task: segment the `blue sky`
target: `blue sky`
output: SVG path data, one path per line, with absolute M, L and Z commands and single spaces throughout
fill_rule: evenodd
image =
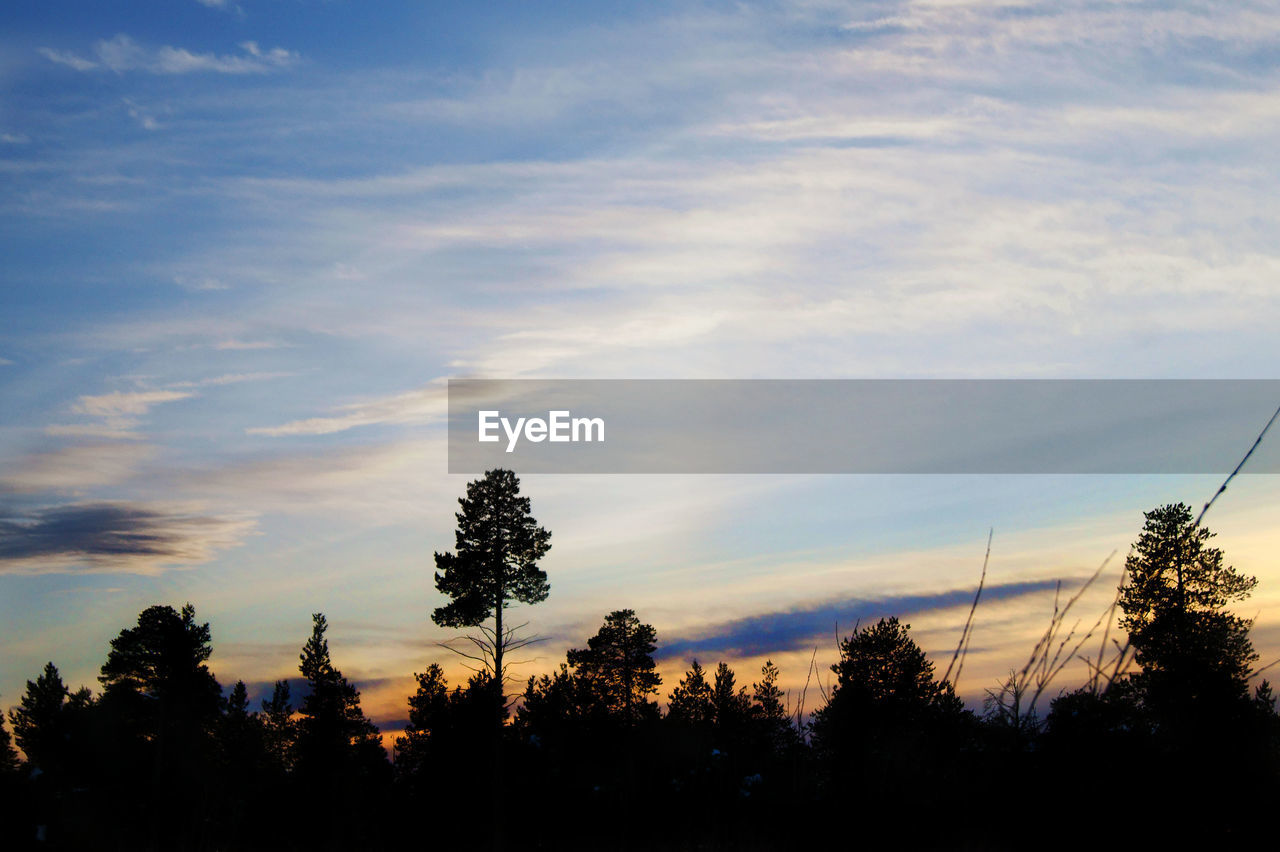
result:
M 0 44 L 0 400 L 0 706 L 51 657 L 73 682 L 92 684 L 109 639 L 150 603 L 192 601 L 213 626 L 216 672 L 224 682 L 289 676 L 316 609 L 329 614 L 335 657 L 384 721 L 396 719 L 415 671 L 438 659 L 431 551 L 451 547 L 454 504 L 467 479 L 445 474 L 444 383 L 448 378 L 1275 378 L 1280 190 L 1280 15 L 1271 4 L 1122 2 L 384 3 L 176 0 L 164 3 L 14 2 Z M 1168 501 L 1204 501 L 1218 484 L 1212 477 L 546 477 L 525 478 L 536 516 L 553 532 L 550 600 L 525 614 L 548 640 L 534 669 L 544 671 L 613 609 L 632 606 L 677 648 L 715 650 L 709 637 L 790 612 L 796 648 L 810 640 L 816 613 L 868 615 L 855 601 L 909 601 L 926 648 L 951 648 L 992 526 L 992 580 L 1019 589 L 982 612 L 962 693 L 974 696 L 1028 652 L 1051 604 L 1044 581 L 1082 577 L 1137 536 L 1143 510 Z M 1262 581 L 1252 601 L 1259 644 L 1280 654 L 1280 573 L 1274 561 L 1272 477 L 1243 477 L 1209 517 L 1230 560 Z M 783 657 L 788 683 L 803 681 L 806 653 Z

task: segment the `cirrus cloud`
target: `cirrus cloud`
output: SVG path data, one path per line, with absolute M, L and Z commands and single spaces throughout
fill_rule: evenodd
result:
M 93 49 L 93 58 L 87 58 L 68 51 L 42 47 L 37 51 L 50 61 L 84 72 L 105 68 L 113 72 L 138 71 L 164 75 L 196 73 L 249 74 L 263 73 L 290 66 L 298 60 L 297 53 L 278 47 L 263 49 L 254 40 L 239 43 L 241 54 L 196 53 L 186 49 L 167 45 L 156 48 L 145 47 L 126 34 L 118 34 L 110 40 L 98 40 Z
M 126 502 L 89 502 L 47 507 L 23 514 L 0 513 L 0 574 L 109 573 L 158 574 L 171 567 L 192 566 L 210 561 L 218 550 L 238 545 L 255 525 L 251 516 L 209 516 L 185 507 Z

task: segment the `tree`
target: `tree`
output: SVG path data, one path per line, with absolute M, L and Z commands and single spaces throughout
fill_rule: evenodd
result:
M 457 522 L 455 553 L 435 553 L 435 588 L 451 598 L 451 602 L 433 611 L 432 620 L 438 625 L 448 627 L 481 627 L 482 637 L 468 637 L 476 646 L 480 656 L 465 654 L 491 672 L 499 694 L 505 681 L 504 653 L 526 643 L 515 639 L 515 628 L 504 625 L 503 612 L 513 602 L 532 604 L 545 600 L 550 591 L 546 575 L 536 564 L 549 550 L 550 532 L 539 526 L 530 514 L 530 499 L 519 496 L 519 481 L 511 470 L 495 469 L 467 485 L 467 495 L 458 500 L 462 510 L 456 514 Z M 483 623 L 493 617 L 493 629 L 487 628 Z
M 840 660 L 831 667 L 837 678 L 827 703 L 814 714 L 813 731 L 818 744 L 830 750 L 855 739 L 873 743 L 906 731 L 924 732 L 935 723 L 963 712 L 963 705 L 949 682 L 935 680 L 933 664 L 910 636 L 909 626 L 890 616 L 871 627 L 859 629 L 839 643 Z
M 111 643 L 111 648 L 99 679 L 104 687 L 104 701 L 137 712 L 147 734 L 163 737 L 175 734 L 189 735 L 206 727 L 217 716 L 222 690 L 206 663 L 212 653 L 209 625 L 195 622 L 195 608 L 188 602 L 179 613 L 169 606 L 151 606 L 139 615 L 136 627 L 123 630 Z
M 751 712 L 760 730 L 764 746 L 768 751 L 776 753 L 781 752 L 795 744 L 797 740 L 796 731 L 792 726 L 790 716 L 784 703 L 782 690 L 777 686 L 777 681 L 780 676 L 780 669 L 770 660 L 766 660 L 761 669 L 761 681 L 752 684 L 752 701 Z
M 9 732 L 5 727 L 3 716 L 0 716 L 0 778 L 16 770 L 18 763 L 18 757 L 13 747 Z
M 474 753 L 500 720 L 493 719 L 492 687 L 487 673 L 473 674 L 465 688 L 459 686 L 450 691 L 442 667 L 433 663 L 423 673 L 415 673 L 418 689 L 408 699 L 409 719 L 403 735 L 395 740 L 395 767 L 400 777 L 420 787 L 431 787 L 427 782 L 447 779 L 447 786 L 456 786 L 461 775 L 471 777 L 477 775 L 477 764 Z
M 219 720 L 217 733 L 223 761 L 232 775 L 243 774 L 253 777 L 259 775 L 269 755 L 266 742 L 266 731 L 263 719 L 257 714 L 250 711 L 247 688 L 243 680 L 238 680 L 227 699 L 224 712 Z
M 595 636 L 589 638 L 587 649 L 567 651 L 567 661 L 584 688 L 604 714 L 631 725 L 644 716 L 656 716 L 657 706 L 648 700 L 648 696 L 656 693 L 661 681 L 652 655 L 656 648 L 656 630 L 650 625 L 641 623 L 632 609 L 611 612 Z
M 102 762 L 112 775 L 112 807 L 121 809 L 120 829 L 126 833 L 119 842 L 144 842 L 154 846 L 179 847 L 196 843 L 193 834 L 207 817 L 212 788 L 216 783 L 211 770 L 215 753 L 213 734 L 222 701 L 220 685 L 206 664 L 212 653 L 209 624 L 196 622 L 194 607 L 188 602 L 179 612 L 168 606 L 150 606 L 139 615 L 136 627 L 125 629 L 113 640 L 99 679 L 105 689 L 96 707 L 103 713 L 108 730 Z
M 277 680 L 274 684 L 271 699 L 264 699 L 262 703 L 262 715 L 266 748 L 277 770 L 287 771 L 291 766 L 297 731 L 293 715 L 293 707 L 290 701 L 290 688 L 288 680 Z
M 736 677 L 731 668 L 722 660 L 717 666 L 712 687 L 712 710 L 715 726 L 722 735 L 731 738 L 738 736 L 746 725 L 750 716 L 750 699 L 746 693 L 746 687 L 736 687 Z
M 712 686 L 706 680 L 704 670 L 695 658 L 690 668 L 669 697 L 669 719 L 678 724 L 690 727 L 699 728 L 708 726 L 714 721 L 715 711 Z
M 327 819 L 301 826 L 309 845 L 338 844 L 348 848 L 367 848 L 376 844 L 370 839 L 379 828 L 373 811 L 384 794 L 383 785 L 390 780 L 390 768 L 376 726 L 363 715 L 359 692 L 332 663 L 326 635 L 327 621 L 323 613 L 314 613 L 312 634 L 302 649 L 299 668 L 305 680 L 305 693 L 297 722 L 293 772 L 303 792 Z
M 403 734 L 395 740 L 395 764 L 398 775 L 409 778 L 428 772 L 433 755 L 440 740 L 449 709 L 449 695 L 447 682 L 442 669 L 438 664 L 432 663 L 425 672 L 413 674 L 418 684 L 416 692 L 409 697 L 409 722 Z
M 14 731 L 15 740 L 26 756 L 28 763 L 38 767 L 44 772 L 56 772 L 61 768 L 67 734 L 64 708 L 70 694 L 63 682 L 57 667 L 49 661 L 35 681 L 27 681 L 27 687 L 18 707 L 10 711 L 9 719 Z
M 1190 507 L 1181 503 L 1162 506 L 1144 514 L 1145 524 L 1126 562 L 1127 582 L 1120 594 L 1121 626 L 1128 631 L 1141 672 L 1136 679 L 1144 706 L 1160 721 L 1177 726 L 1194 715 L 1218 712 L 1225 705 L 1247 700 L 1249 673 L 1258 657 L 1248 637 L 1251 621 L 1232 614 L 1226 606 L 1249 597 L 1257 578 L 1241 575 L 1224 562 L 1222 550 L 1207 545 L 1214 534 L 1195 524 Z
M 327 621 L 323 613 L 314 613 L 313 631 L 300 656 L 300 670 L 306 681 L 307 692 L 301 707 L 297 734 L 296 757 L 300 771 L 314 775 L 325 775 L 367 771 L 385 761 L 377 728 L 365 716 L 360 706 L 359 692 L 332 663 L 326 637 Z

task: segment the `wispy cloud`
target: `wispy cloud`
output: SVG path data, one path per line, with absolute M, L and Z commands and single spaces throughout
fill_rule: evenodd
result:
M 182 275 L 178 275 L 173 278 L 175 284 L 187 290 L 194 292 L 222 291 L 230 289 L 229 285 L 217 278 L 212 276 L 190 277 Z
M 133 101 L 125 98 L 124 103 L 127 112 L 143 129 L 151 131 L 159 129 L 159 123 L 150 113 L 150 112 Z
M 197 565 L 211 560 L 217 551 L 240 543 L 254 525 L 252 518 L 205 515 L 181 508 L 138 503 L 106 502 L 73 504 L 45 508 L 31 513 L 0 517 L 0 573 L 34 574 L 78 572 L 103 572 L 157 574 L 169 567 Z
M 115 392 L 98 395 L 83 395 L 72 407 L 71 412 L 89 417 L 98 418 L 98 422 L 82 424 L 57 424 L 46 427 L 45 432 L 50 435 L 69 437 L 88 437 L 122 439 L 137 439 L 143 436 L 136 430 L 142 420 L 155 405 L 191 398 L 195 394 L 189 391 L 167 390 L 148 390 L 129 392 Z
M 51 61 L 82 72 L 105 69 L 118 73 L 138 71 L 164 75 L 197 73 L 256 74 L 282 69 L 295 64 L 299 58 L 297 53 L 278 47 L 263 50 L 254 40 L 239 43 L 241 54 L 196 53 L 183 48 L 168 46 L 153 48 L 143 46 L 127 35 L 119 34 L 109 40 L 100 40 L 94 46 L 92 60 L 68 51 L 44 47 L 39 48 L 40 54 Z
M 267 381 L 294 376 L 295 373 L 280 371 L 274 372 L 262 372 L 227 374 L 196 380 L 173 382 L 167 386 L 174 388 L 182 388 L 231 385 L 249 382 Z
M 136 417 L 145 415 L 153 407 L 159 404 L 188 398 L 192 396 L 190 392 L 172 391 L 139 391 L 137 392 L 114 392 L 106 394 L 82 396 L 72 409 L 76 413 L 103 418 Z
M 99 63 L 85 59 L 67 51 L 56 50 L 48 47 L 41 47 L 37 51 L 50 61 L 70 67 L 78 71 L 89 71 L 97 68 Z
M 155 455 L 156 449 L 145 444 L 112 444 L 77 445 L 26 455 L 0 469 L 0 493 L 74 493 L 90 487 L 118 484 L 133 476 L 139 465 Z
M 213 344 L 213 349 L 225 351 L 241 351 L 262 350 L 284 348 L 289 345 L 272 341 L 248 341 L 236 339 L 227 339 Z
M 292 421 L 278 426 L 249 428 L 248 433 L 276 437 L 302 435 L 320 435 L 336 433 L 363 426 L 386 424 L 428 423 L 440 420 L 445 416 L 447 405 L 447 380 L 437 379 L 424 388 L 374 400 L 340 406 L 334 415 Z
M 784 653 L 813 645 L 816 637 L 830 637 L 837 628 L 848 634 L 858 623 L 889 616 L 906 617 L 970 604 L 974 595 L 974 589 L 961 589 L 928 594 L 916 594 L 870 600 L 854 599 L 830 601 L 785 611 L 754 615 L 707 627 L 696 636 L 675 637 L 662 645 L 663 657 L 686 658 L 699 656 L 753 657 L 771 653 Z M 983 600 L 990 602 L 1038 594 L 1056 588 L 1058 580 L 1033 580 L 988 585 L 983 592 Z

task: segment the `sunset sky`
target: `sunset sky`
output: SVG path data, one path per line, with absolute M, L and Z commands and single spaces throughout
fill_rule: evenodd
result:
M 110 640 L 150 604 L 191 602 L 213 629 L 213 670 L 223 684 L 292 678 L 315 611 L 328 615 L 334 662 L 362 688 L 366 710 L 389 731 L 403 719 L 413 674 L 434 661 L 465 675 L 437 643 L 457 634 L 431 624 L 433 551 L 452 549 L 455 505 L 469 477 L 446 473 L 445 392 L 448 378 L 1275 378 L 1280 356 L 1280 12 L 1273 3 L 1091 1 L 377 3 L 336 0 L 174 0 L 155 2 L 12 0 L 0 43 L 0 709 L 12 706 L 48 659 L 72 686 L 94 686 Z M 521 485 L 551 537 L 548 601 L 513 611 L 545 640 L 516 677 L 549 671 L 614 609 L 630 608 L 658 629 L 664 699 L 690 658 L 731 661 L 746 684 L 771 654 L 795 697 L 815 649 L 822 672 L 835 659 L 834 636 L 880 615 L 899 614 L 943 669 L 957 643 L 992 527 L 988 601 L 979 608 L 960 691 L 972 703 L 1026 657 L 1052 611 L 1055 581 L 1069 591 L 1115 553 L 1081 612 L 1086 630 L 1107 602 L 1146 510 L 1168 502 L 1204 503 L 1223 476 L 526 476 Z M 1261 582 L 1242 608 L 1266 663 L 1280 654 L 1280 559 L 1276 476 L 1242 475 L 1206 518 L 1229 562 Z

